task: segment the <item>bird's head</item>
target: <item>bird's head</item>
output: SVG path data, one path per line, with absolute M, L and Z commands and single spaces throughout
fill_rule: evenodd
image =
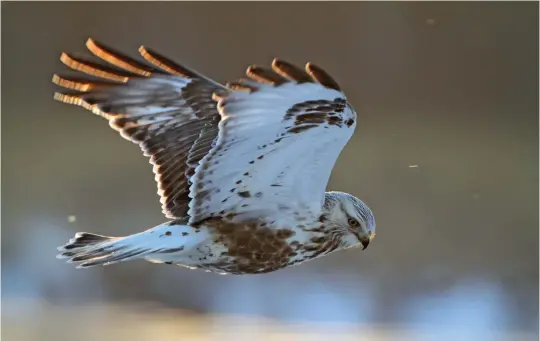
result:
M 330 225 L 334 228 L 340 229 L 344 235 L 344 240 L 347 244 L 346 247 L 362 245 L 365 250 L 375 235 L 376 226 L 373 214 L 369 207 L 360 200 L 352 195 L 341 192 L 327 192 L 324 207 L 325 225 Z

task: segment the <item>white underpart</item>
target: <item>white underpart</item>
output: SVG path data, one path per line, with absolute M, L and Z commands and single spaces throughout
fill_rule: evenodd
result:
M 148 261 L 157 263 L 166 262 L 181 263 L 187 266 L 194 266 L 200 264 L 200 259 L 206 255 L 209 250 L 207 245 L 210 239 L 207 229 L 199 229 L 200 232 L 194 233 L 195 229 L 189 226 L 163 224 L 138 234 L 139 238 L 128 241 L 139 247 L 146 244 L 149 249 L 156 250 L 164 250 L 161 252 L 155 251 L 144 257 Z M 171 252 L 169 250 L 176 250 L 182 247 L 182 250 Z

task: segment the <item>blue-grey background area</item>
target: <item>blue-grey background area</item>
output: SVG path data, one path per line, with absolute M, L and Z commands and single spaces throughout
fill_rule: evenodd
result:
M 402 330 L 394 340 L 414 332 L 434 332 L 433 340 L 495 340 L 494 335 L 518 335 L 533 340 L 538 328 L 538 4 L 533 2 L 431 3 L 245 3 L 117 2 L 56 3 L 2 2 L 2 320 L 6 339 L 29 340 L 193 340 L 182 334 L 184 327 L 164 337 L 164 327 L 149 329 L 165 313 L 173 326 L 196 319 L 247 318 L 279 325 L 327 326 L 368 339 L 365 329 Z M 104 268 L 79 270 L 55 258 L 57 248 L 79 230 L 112 235 L 132 234 L 166 221 L 161 212 L 151 167 L 137 147 L 120 138 L 104 120 L 82 109 L 53 101 L 52 73 L 64 70 L 59 58 L 61 51 L 82 52 L 88 36 L 136 57 L 141 43 L 223 82 L 241 77 L 248 64 L 268 65 L 275 56 L 300 64 L 311 61 L 323 66 L 337 79 L 360 115 L 357 130 L 336 164 L 328 189 L 348 191 L 370 204 L 377 218 L 377 237 L 367 251 L 356 250 L 339 253 L 296 267 L 265 275 L 237 277 L 217 275 L 137 261 Z M 220 334 L 245 326 L 241 322 L 208 334 L 209 326 L 194 334 L 221 341 Z M 114 322 L 136 311 L 145 322 Z M 309 339 L 314 326 L 295 331 L 296 339 Z M 271 327 L 260 327 L 257 335 L 271 332 Z M 122 336 L 132 330 L 137 337 Z M 116 306 L 123 313 L 111 313 Z

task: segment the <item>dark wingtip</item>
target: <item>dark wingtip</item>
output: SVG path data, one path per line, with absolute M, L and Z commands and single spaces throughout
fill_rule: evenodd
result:
M 117 51 L 100 43 L 96 42 L 93 38 L 89 38 L 86 42 L 86 46 L 90 52 L 94 54 L 97 57 L 119 68 L 137 75 L 145 77 L 151 76 L 152 73 L 150 69 L 140 63 L 129 57 L 124 55 Z
M 312 82 L 313 80 L 304 70 L 292 64 L 278 58 L 274 58 L 272 62 L 272 69 L 276 72 L 282 76 L 298 83 L 303 83 Z
M 305 68 L 307 73 L 315 80 L 322 85 L 328 88 L 333 89 L 337 91 L 342 91 L 338 84 L 325 70 L 311 62 L 307 63 Z
M 262 67 L 256 65 L 252 65 L 247 68 L 246 72 L 246 76 L 256 81 L 263 83 L 271 84 L 277 86 L 286 83 L 287 79 L 283 78 L 280 74 L 275 72 L 271 69 Z

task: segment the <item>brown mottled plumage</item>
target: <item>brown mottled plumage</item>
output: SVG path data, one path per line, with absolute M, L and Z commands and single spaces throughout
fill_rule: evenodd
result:
M 247 69 L 245 78 L 222 85 L 145 47 L 139 49 L 142 58 L 152 65 L 146 65 L 89 38 L 86 46 L 98 60 L 89 60 L 62 53 L 61 60 L 67 67 L 78 73 L 78 77 L 54 75 L 52 82 L 70 91 L 55 94 L 55 99 L 66 103 L 79 105 L 108 120 L 111 127 L 119 132 L 122 137 L 138 145 L 153 165 L 164 215 L 173 220 L 143 232 L 124 237 L 109 237 L 80 232 L 62 248 L 59 256 L 84 267 L 108 264 L 140 258 L 159 263 L 173 264 L 231 274 L 249 274 L 270 272 L 328 254 L 335 251 L 361 245 L 365 248 L 374 235 L 375 223 L 370 209 L 357 198 L 343 192 L 324 192 L 334 162 L 356 127 L 356 114 L 335 80 L 320 67 L 308 63 L 304 70 L 276 58 L 269 69 L 254 65 Z M 90 78 L 80 77 L 86 73 Z

